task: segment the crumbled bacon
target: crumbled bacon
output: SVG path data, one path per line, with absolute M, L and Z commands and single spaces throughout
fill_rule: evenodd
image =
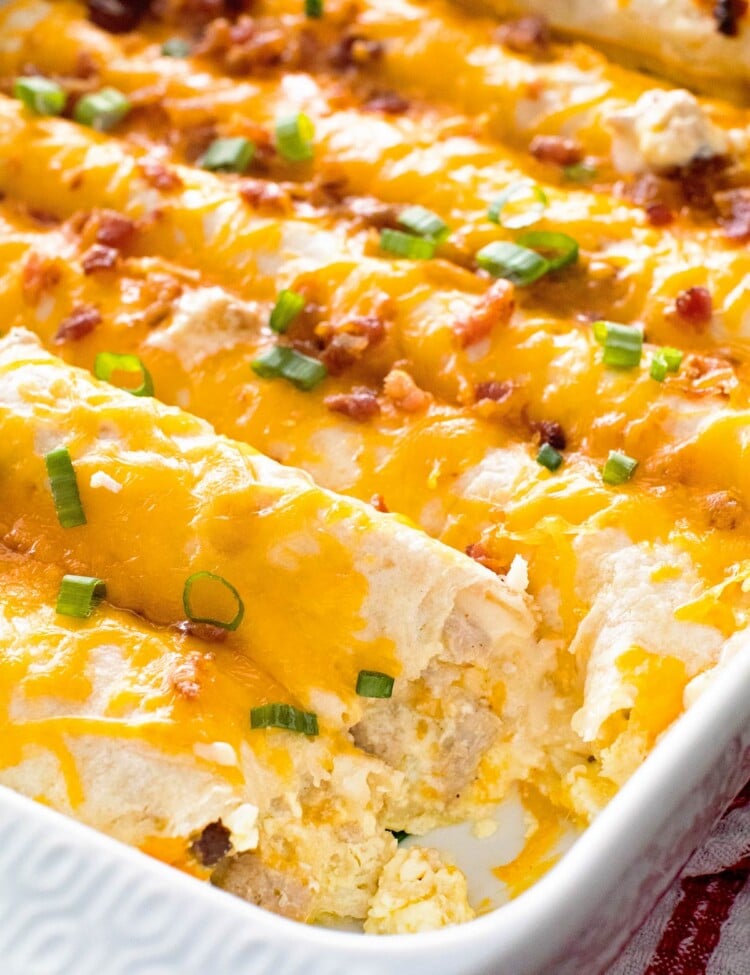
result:
M 382 494 L 377 493 L 372 496 L 370 500 L 371 506 L 381 513 L 388 513 L 389 509 Z
M 723 156 L 713 156 L 706 158 L 695 158 L 687 165 L 676 169 L 667 174 L 668 178 L 676 182 L 685 203 L 692 208 L 715 213 L 715 195 L 726 185 L 728 158 Z
M 419 388 L 415 381 L 405 370 L 398 368 L 393 368 L 385 378 L 383 388 L 385 396 L 392 401 L 397 408 L 408 413 L 415 413 L 427 408 L 431 399 L 430 394 Z
M 399 228 L 398 219 L 402 207 L 383 203 L 374 197 L 364 197 L 353 197 L 346 200 L 346 208 L 349 214 L 359 220 L 364 226 L 380 230 L 387 228 L 394 229 Z
M 719 221 L 723 227 L 727 237 L 738 242 L 746 243 L 750 238 L 750 190 L 739 188 L 716 194 L 715 199 L 720 215 Z
M 539 161 L 564 166 L 575 165 L 583 160 L 583 151 L 580 145 L 575 141 L 564 137 L 549 135 L 536 135 L 529 144 L 529 153 Z
M 513 391 L 513 384 L 508 381 L 497 381 L 493 380 L 483 382 L 476 384 L 474 392 L 476 401 L 488 400 L 494 402 L 503 402 L 509 398 Z
M 482 542 L 469 544 L 465 550 L 467 555 L 480 564 L 497 574 L 502 574 L 507 571 L 508 566 L 498 560 L 491 557 Z
M 698 396 L 729 396 L 732 390 L 737 384 L 737 380 L 733 366 L 728 360 L 719 356 L 711 356 L 694 353 L 687 356 L 683 361 L 679 376 L 687 385 L 686 392 L 691 395 Z
M 153 158 L 148 158 L 139 162 L 138 167 L 145 180 L 153 187 L 162 191 L 166 192 L 177 189 L 182 186 L 182 180 L 175 170 L 167 166 L 160 160 Z
M 175 624 L 174 628 L 184 635 L 191 636 L 206 642 L 215 643 L 222 643 L 226 641 L 228 633 L 226 629 L 209 623 L 185 620 Z
M 397 92 L 387 91 L 372 94 L 364 103 L 363 108 L 368 111 L 381 112 L 387 114 L 403 114 L 409 110 L 410 105 L 409 101 Z
M 234 24 L 225 18 L 220 18 L 210 23 L 201 42 L 195 49 L 195 54 L 217 57 L 226 71 L 236 74 L 273 67 L 281 64 L 294 65 L 298 62 L 299 47 L 297 40 L 276 23 L 262 21 L 243 14 Z
M 355 34 L 347 34 L 332 49 L 329 56 L 331 66 L 339 70 L 344 70 L 366 66 L 381 59 L 384 53 L 384 46 L 381 42 L 369 39 L 361 35 Z
M 151 0 L 151 12 L 157 17 L 167 22 L 181 26 L 197 26 L 205 24 L 220 16 L 230 16 L 238 11 L 241 5 L 241 0 Z
M 748 3 L 744 0 L 716 0 L 713 10 L 713 15 L 716 22 L 718 32 L 730 37 L 738 36 L 740 29 L 739 20 L 747 13 Z
M 124 249 L 131 243 L 136 231 L 136 225 L 134 221 L 114 211 L 104 210 L 99 215 L 99 224 L 96 235 L 96 243 L 118 250 Z
M 196 839 L 191 843 L 191 853 L 205 866 L 213 866 L 226 856 L 231 848 L 231 832 L 219 820 L 207 825 Z
M 45 291 L 50 290 L 58 284 L 61 278 L 61 273 L 59 268 L 53 260 L 47 257 L 42 257 L 33 251 L 24 265 L 22 276 L 22 290 L 24 301 L 31 305 L 36 305 Z
M 197 653 L 189 653 L 174 668 L 169 676 L 169 684 L 176 693 L 188 700 L 195 700 L 200 696 L 201 688 L 201 677 L 200 673 L 201 655 Z
M 548 22 L 543 16 L 535 15 L 529 15 L 511 21 L 499 27 L 496 33 L 497 40 L 507 48 L 512 51 L 538 57 L 542 57 L 548 54 L 551 41 L 551 34 Z
M 646 216 L 649 223 L 655 227 L 662 227 L 670 224 L 674 221 L 674 216 L 671 210 L 665 205 L 661 203 L 655 203 L 646 206 Z
M 148 4 L 148 0 L 87 0 L 90 20 L 99 27 L 111 33 L 123 33 L 133 30 L 145 14 Z
M 238 191 L 243 200 L 255 209 L 261 210 L 266 209 L 282 213 L 288 213 L 292 206 L 291 199 L 288 192 L 276 183 L 264 180 L 247 178 L 242 180 L 238 185 Z
M 380 407 L 376 392 L 366 387 L 355 387 L 350 394 L 339 393 L 327 396 L 324 400 L 326 407 L 330 410 L 344 415 L 358 422 L 364 422 L 380 414 Z
M 77 341 L 89 334 L 102 322 L 102 316 L 98 309 L 89 305 L 82 305 L 76 307 L 67 318 L 62 321 L 59 326 L 54 338 L 55 343 L 63 343 L 69 341 Z
M 566 437 L 562 426 L 556 421 L 544 420 L 534 424 L 537 433 L 539 437 L 540 443 L 546 443 L 558 450 L 564 450 L 566 447 Z
M 481 341 L 489 336 L 494 327 L 506 325 L 510 322 L 515 306 L 515 289 L 513 283 L 500 278 L 488 289 L 468 316 L 454 325 L 454 329 L 461 347 L 467 347 Z
M 331 374 L 338 375 L 362 357 L 367 350 L 383 341 L 387 332 L 384 320 L 375 315 L 355 316 L 338 326 L 332 326 L 328 323 L 324 323 L 316 329 L 316 333 L 325 346 L 319 357 Z
M 112 270 L 116 265 L 119 258 L 119 253 L 115 248 L 106 246 L 99 244 L 95 244 L 84 253 L 81 262 L 83 271 L 86 276 L 102 270 Z
M 740 500 L 728 491 L 720 491 L 707 496 L 705 500 L 705 507 L 711 527 L 723 530 L 730 530 L 735 529 L 744 516 L 744 510 Z
M 681 320 L 698 331 L 704 331 L 711 321 L 713 312 L 711 293 L 704 287 L 693 287 L 679 293 L 675 301 L 675 311 Z

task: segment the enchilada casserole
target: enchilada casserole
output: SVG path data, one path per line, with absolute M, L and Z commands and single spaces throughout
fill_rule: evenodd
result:
M 205 880 L 295 920 L 362 924 L 368 933 L 411 932 L 469 920 L 478 909 L 457 866 L 430 846 L 430 829 L 468 821 L 486 835 L 495 805 L 516 791 L 527 807 L 527 849 L 495 872 L 512 896 L 552 863 L 558 832 L 587 825 L 745 640 L 750 609 L 749 478 L 750 188 L 747 111 L 623 67 L 585 44 L 555 40 L 532 4 L 495 4 L 505 21 L 441 0 L 164 0 L 143 3 L 11 0 L 0 15 L 0 782 Z

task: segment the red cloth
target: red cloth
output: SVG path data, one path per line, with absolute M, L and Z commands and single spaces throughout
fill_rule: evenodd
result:
M 750 782 L 728 809 L 701 850 L 692 857 L 680 877 L 660 901 L 606 975 L 750 975 Z

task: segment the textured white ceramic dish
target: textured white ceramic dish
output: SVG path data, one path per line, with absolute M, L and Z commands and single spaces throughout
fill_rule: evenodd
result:
M 5 975 L 379 975 L 385 972 L 431 975 L 599 975 L 709 830 L 717 815 L 750 775 L 750 648 L 733 661 L 662 741 L 644 765 L 556 867 L 520 898 L 467 925 L 417 936 L 378 938 L 308 927 L 271 915 L 200 883 L 8 791 L 0 789 L 0 971 Z

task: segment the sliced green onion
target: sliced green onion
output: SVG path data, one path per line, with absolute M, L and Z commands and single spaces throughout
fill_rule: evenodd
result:
M 71 528 L 86 524 L 86 518 L 82 506 L 75 471 L 67 447 L 59 447 L 45 455 L 45 463 L 58 519 L 63 528 Z
M 106 594 L 106 586 L 104 580 L 92 577 L 73 575 L 65 575 L 61 582 L 56 607 L 56 612 L 61 615 L 78 618 L 88 618 Z
M 270 315 L 269 324 L 271 329 L 277 333 L 282 334 L 286 331 L 291 323 L 305 306 L 306 300 L 304 296 L 299 293 L 289 289 L 284 289 L 279 294 Z
M 504 241 L 498 241 L 488 244 L 475 255 L 478 265 L 495 277 L 507 279 L 520 286 L 528 285 L 539 279 L 550 270 L 549 262 L 533 250 Z
M 115 128 L 119 123 L 129 112 L 132 106 L 128 97 L 115 88 L 107 87 L 99 91 L 82 96 L 75 105 L 73 116 L 77 122 L 103 132 L 107 132 Z
M 243 137 L 236 137 L 232 138 L 221 138 L 214 140 L 204 153 L 197 159 L 197 165 L 204 169 L 211 171 L 242 173 L 246 171 L 254 156 L 255 146 L 251 141 Z
M 650 377 L 662 383 L 666 377 L 667 373 L 675 373 L 679 370 L 683 357 L 682 351 L 671 347 L 664 347 L 655 352 L 651 362 L 650 371 Z
M 528 231 L 519 237 L 517 243 L 521 246 L 527 247 L 541 253 L 548 262 L 550 271 L 558 270 L 575 262 L 578 258 L 579 248 L 578 242 L 572 237 L 562 232 L 540 231 Z
M 20 77 L 15 80 L 13 88 L 13 96 L 20 100 L 31 111 L 39 115 L 56 116 L 61 114 L 66 104 L 67 94 L 61 85 L 44 77 L 35 76 L 31 77 Z
M 96 378 L 113 384 L 136 396 L 154 396 L 154 387 L 152 377 L 142 361 L 137 355 L 128 353 L 101 352 L 96 354 L 93 371 Z M 140 384 L 136 386 L 122 385 L 112 382 L 112 376 L 118 373 L 140 377 Z
M 164 56 L 176 58 L 185 58 L 189 56 L 192 50 L 191 44 L 187 41 L 181 38 L 176 37 L 169 39 L 162 44 L 160 53 Z
M 604 483 L 612 485 L 619 485 L 629 480 L 633 475 L 638 465 L 638 461 L 621 452 L 611 450 L 602 471 L 602 478 Z
M 305 0 L 305 13 L 308 18 L 322 18 L 324 11 L 324 0 Z
M 563 168 L 563 175 L 567 181 L 585 184 L 591 182 L 597 177 L 598 173 L 597 168 L 585 163 L 577 163 Z
M 400 257 L 428 260 L 434 257 L 436 249 L 436 242 L 432 239 L 419 237 L 409 233 L 387 228 L 381 231 L 380 246 L 382 250 Z
M 394 678 L 384 673 L 366 670 L 361 670 L 358 675 L 356 686 L 356 693 L 360 696 L 370 698 L 391 698 L 394 684 Z
M 639 365 L 642 356 L 643 334 L 638 328 L 607 321 L 596 321 L 593 327 L 595 340 L 604 346 L 603 360 L 606 365 L 621 368 L 633 368 Z
M 207 571 L 202 571 L 193 574 L 185 581 L 183 592 L 183 605 L 187 618 L 193 622 L 208 623 L 230 631 L 236 630 L 242 621 L 244 614 L 244 604 L 237 590 L 225 579 L 221 576 Z M 233 598 L 236 608 L 234 615 L 227 620 L 201 615 L 194 609 L 193 602 L 201 595 L 199 591 L 194 595 L 193 590 L 196 585 L 203 590 L 203 600 L 212 589 L 216 594 L 218 585 L 221 589 L 221 596 L 225 597 L 228 592 Z
M 393 836 L 396 840 L 399 845 L 407 838 L 411 835 L 407 832 L 403 830 L 388 830 Z
M 527 180 L 514 183 L 509 187 L 493 202 L 488 211 L 488 219 L 508 229 L 517 229 L 528 226 L 537 221 L 548 205 L 547 196 L 540 186 Z
M 302 162 L 311 160 L 314 155 L 313 145 L 314 127 L 308 116 L 302 113 L 281 116 L 276 123 L 276 146 L 280 154 L 287 160 L 293 162 Z
M 264 378 L 284 378 L 299 388 L 305 391 L 311 390 L 321 382 L 328 374 L 325 365 L 317 360 L 300 353 L 294 349 L 284 346 L 276 346 L 251 363 L 253 370 L 260 376 Z
M 536 459 L 538 463 L 553 472 L 557 470 L 563 462 L 563 455 L 548 443 L 544 443 L 538 451 Z
M 285 703 L 271 703 L 252 708 L 250 716 L 251 728 L 256 729 L 274 727 L 311 736 L 317 736 L 319 732 L 317 717 L 315 713 L 307 712 Z
M 398 218 L 398 224 L 411 234 L 434 241 L 438 243 L 445 239 L 450 233 L 450 228 L 438 215 L 424 207 L 416 205 L 404 210 Z

